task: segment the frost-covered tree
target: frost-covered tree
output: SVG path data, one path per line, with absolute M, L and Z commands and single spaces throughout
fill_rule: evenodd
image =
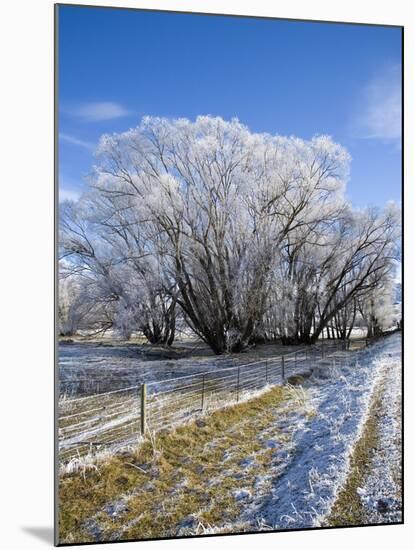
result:
M 80 200 L 77 204 L 69 202 L 63 204 L 60 215 L 60 254 L 72 272 L 83 279 L 85 288 L 94 293 L 93 299 L 105 312 L 102 322 L 101 330 L 113 328 L 127 339 L 134 331 L 141 331 L 151 343 L 172 344 L 175 332 L 175 300 L 171 293 L 166 294 L 161 283 L 156 254 L 147 249 L 149 243 L 140 233 L 140 227 L 131 223 L 129 233 L 125 227 L 121 228 L 120 221 L 102 200 L 92 192 Z M 88 296 L 83 297 L 88 302 Z
M 82 299 L 82 290 L 78 280 L 74 277 L 68 277 L 59 279 L 58 323 L 58 328 L 60 336 L 72 336 L 79 330 L 82 321 L 85 317 L 88 311 L 88 309 Z
M 396 244 L 400 235 L 399 211 L 393 205 L 389 205 L 384 212 L 374 209 L 369 209 L 361 211 L 350 211 L 349 216 L 341 221 L 336 231 L 337 235 L 334 241 L 332 258 L 327 265 L 327 271 L 319 307 L 319 318 L 312 336 L 313 341 L 319 336 L 325 326 L 345 307 L 374 288 L 379 288 L 381 282 L 387 279 L 394 269 L 394 261 L 396 250 Z
M 103 298 L 113 304 L 113 324 L 127 336 L 136 326 L 152 341 L 171 342 L 174 334 L 176 307 L 189 327 L 217 353 L 240 350 L 258 340 L 279 338 L 288 343 L 315 341 L 327 325 L 335 324 L 341 337 L 347 337 L 355 315 L 355 304 L 373 287 L 377 287 L 389 272 L 398 236 L 398 212 L 390 206 L 386 212 L 352 210 L 344 197 L 349 161 L 348 152 L 325 135 L 307 141 L 295 138 L 252 133 L 237 120 L 225 121 L 219 117 L 201 116 L 194 121 L 145 117 L 139 126 L 124 133 L 103 136 L 100 142 L 88 192 L 77 205 L 67 205 L 62 219 L 61 249 L 75 271 L 93 279 Z
M 62 336 L 72 336 L 81 331 L 88 333 L 93 332 L 99 332 L 112 328 L 113 310 L 110 303 L 103 299 L 101 290 L 92 278 L 76 273 L 70 264 L 65 262 L 60 262 L 59 271 L 58 304 L 58 322 L 59 334 Z
M 399 320 L 399 316 L 394 304 L 395 285 L 392 277 L 384 277 L 384 279 L 378 282 L 367 292 L 359 299 L 358 306 L 363 322 L 362 324 L 366 327 L 367 331 L 366 335 L 369 338 L 378 336 L 386 330 L 396 326 Z
M 95 168 L 94 187 L 103 196 L 111 200 L 116 212 L 121 210 L 126 201 L 138 210 L 142 221 L 161 237 L 160 248 L 167 280 L 176 282 L 177 300 L 191 328 L 205 340 L 216 353 L 241 350 L 246 346 L 262 321 L 267 304 L 272 274 L 287 236 L 307 227 L 317 231 L 337 214 L 343 203 L 343 179 L 347 174 L 348 156 L 345 150 L 323 135 L 309 141 L 252 133 L 236 120 L 226 122 L 220 118 L 198 117 L 194 123 L 183 119 L 173 121 L 146 117 L 138 128 L 125 133 L 102 138 L 98 153 L 98 162 Z

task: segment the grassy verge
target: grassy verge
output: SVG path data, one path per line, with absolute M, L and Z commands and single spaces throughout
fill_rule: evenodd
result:
M 379 416 L 381 413 L 381 387 L 374 394 L 368 417 L 363 429 L 361 436 L 356 445 L 351 460 L 349 474 L 345 485 L 339 493 L 329 516 L 326 521 L 326 525 L 335 526 L 349 526 L 364 525 L 367 521 L 364 509 L 357 491 L 363 484 L 372 467 L 372 457 L 379 442 L 378 425 Z
M 218 411 L 170 432 L 160 432 L 148 439 L 134 451 L 126 452 L 83 473 L 62 475 L 59 488 L 60 510 L 59 526 L 61 542 L 89 542 L 103 540 L 122 540 L 173 536 L 201 532 L 205 529 L 226 530 L 226 526 L 238 517 L 251 491 L 259 492 L 267 482 L 266 476 L 272 464 L 277 463 L 277 452 L 263 444 L 263 437 L 271 436 L 281 446 L 286 445 L 285 437 L 274 428 L 275 413 L 282 403 L 290 398 L 290 392 L 285 387 L 276 387 L 250 401 Z

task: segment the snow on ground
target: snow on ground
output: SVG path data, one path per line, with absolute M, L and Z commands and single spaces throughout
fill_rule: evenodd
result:
M 402 518 L 401 509 L 401 488 L 402 466 L 401 437 L 402 433 L 401 418 L 401 369 L 398 361 L 385 358 L 382 362 L 382 367 L 384 374 L 384 390 L 381 396 L 381 415 L 378 422 L 379 443 L 372 458 L 372 469 L 363 486 L 357 491 L 364 506 L 369 523 L 381 523 L 400 522 Z
M 399 389 L 399 370 L 401 350 L 401 336 L 396 334 L 360 352 L 354 365 L 354 359 L 343 365 L 333 367 L 329 376 L 311 377 L 295 411 L 290 414 L 290 418 L 283 417 L 276 425 L 290 438 L 290 448 L 282 456 L 276 448 L 275 454 L 274 475 L 275 481 L 269 494 L 256 493 L 240 518 L 239 527 L 243 529 L 253 529 L 260 525 L 273 529 L 318 527 L 330 511 L 337 493 L 344 484 L 349 470 L 350 458 L 354 445 L 359 438 L 369 410 L 371 397 L 378 384 L 388 383 L 387 394 L 384 398 L 390 403 L 388 414 L 381 423 L 383 453 L 379 450 L 376 460 L 381 469 L 375 471 L 364 489 L 367 499 L 378 500 L 378 494 L 392 495 L 396 499 L 397 487 L 389 488 L 391 471 L 388 461 L 389 453 L 393 458 L 393 464 L 397 464 L 401 456 L 396 437 L 399 428 L 396 423 Z M 232 528 L 237 531 L 236 525 Z
M 235 363 L 227 356 L 220 357 L 194 358 L 179 357 L 179 360 L 166 358 L 159 354 L 148 355 L 149 346 L 93 343 L 86 342 L 76 343 L 59 345 L 59 375 L 61 394 L 78 395 L 100 393 L 109 391 L 144 382 L 150 382 L 197 373 L 206 369 L 206 364 L 212 364 L 212 368 L 221 368 L 231 366 Z
M 259 346 L 241 354 L 216 356 L 204 348 L 186 349 L 182 342 L 174 357 L 174 350 L 155 349 L 148 345 L 113 343 L 76 342 L 76 343 L 59 343 L 59 370 L 60 394 L 69 396 L 90 395 L 120 389 L 145 382 L 152 383 L 207 372 L 215 372 L 261 359 L 278 357 L 294 352 L 299 352 L 308 346 L 283 346 L 279 344 L 268 344 Z M 326 351 L 338 344 L 334 341 L 326 341 L 325 345 Z M 168 358 L 170 352 L 172 357 Z
M 206 498 L 195 507 L 192 513 L 167 529 L 169 536 L 317 527 L 325 524 L 338 493 L 345 484 L 350 471 L 350 459 L 356 443 L 360 437 L 373 404 L 381 396 L 383 410 L 379 419 L 380 442 L 374 455 L 371 471 L 359 493 L 367 511 L 367 523 L 392 522 L 400 521 L 399 482 L 401 451 L 399 438 L 400 395 L 401 335 L 394 334 L 359 352 L 343 352 L 314 365 L 313 375 L 301 386 L 286 386 L 292 398 L 268 411 L 275 421 L 260 423 L 257 417 L 241 418 L 206 443 L 201 454 L 205 455 L 222 446 L 224 440 L 241 442 L 227 446 L 217 464 L 204 480 L 202 464 L 197 466 Z M 143 487 L 138 486 L 129 492 L 120 495 L 87 520 L 84 527 L 94 539 L 119 540 L 135 525 L 141 521 L 141 515 L 133 516 L 128 511 L 130 502 L 141 498 Z M 203 514 L 215 501 L 215 487 L 219 491 L 225 484 L 229 487 L 229 496 L 241 507 L 236 520 L 226 520 L 210 525 L 203 520 Z M 180 479 L 161 497 L 169 510 L 187 495 L 181 490 L 189 479 Z M 68 467 L 81 472 L 97 468 L 95 461 L 87 462 L 79 460 L 69 462 Z M 253 438 L 261 444 L 252 451 L 251 425 L 253 421 L 258 423 Z M 191 460 L 183 448 L 183 465 Z M 146 491 L 151 491 L 153 481 L 150 477 Z M 117 522 L 117 528 L 111 522 L 114 516 Z M 261 460 L 266 454 L 266 463 Z
M 218 369 L 218 364 L 224 365 L 223 359 L 216 363 L 210 360 L 204 364 L 203 378 L 193 375 L 164 380 L 165 372 L 162 366 L 153 368 L 152 376 L 157 380 L 147 385 L 147 393 L 149 397 L 147 404 L 148 426 L 154 430 L 175 425 L 189 420 L 203 411 L 221 408 L 259 395 L 271 385 L 282 384 L 282 363 L 279 356 L 285 350 L 284 372 L 286 377 L 309 371 L 317 362 L 331 362 L 330 355 L 339 353 L 335 350 L 339 342 L 332 342 L 322 347 L 295 348 L 293 353 L 282 346 L 270 345 L 260 351 L 267 353 L 264 359 L 257 355 L 245 354 L 241 357 L 226 359 L 243 365 L 243 370 L 236 367 Z M 94 451 L 101 451 L 103 446 L 113 445 L 117 448 L 136 442 L 140 424 L 140 407 L 137 385 L 104 393 L 72 399 L 65 395 L 59 402 L 59 445 L 62 459 L 66 460 L 89 451 L 89 443 L 92 438 Z M 103 356 L 89 357 L 92 364 L 98 359 L 103 371 L 114 366 L 101 365 L 106 355 L 110 358 L 119 357 L 124 360 L 123 355 L 129 351 L 114 347 L 113 350 L 103 350 Z M 118 366 L 113 373 L 114 380 L 122 381 L 122 373 L 127 369 Z M 135 376 L 142 376 L 148 367 L 145 363 L 141 366 L 135 365 Z M 70 346 L 73 352 L 70 358 L 79 361 L 76 347 Z M 107 374 L 106 381 L 110 388 L 113 383 L 111 376 Z M 186 368 L 181 358 L 176 368 Z M 187 368 L 201 368 L 196 364 L 187 364 Z M 319 365 L 325 371 L 326 367 Z M 201 391 L 205 387 L 205 394 Z

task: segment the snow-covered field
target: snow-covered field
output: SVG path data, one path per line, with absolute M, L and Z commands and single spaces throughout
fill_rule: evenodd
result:
M 265 387 L 251 395 L 253 406 L 246 409 L 229 408 L 196 420 L 199 430 L 194 440 L 194 425 L 165 434 L 161 450 L 156 451 L 155 434 L 150 437 L 154 452 L 144 459 L 139 447 L 123 447 L 112 467 L 109 461 L 113 453 L 97 457 L 89 454 L 69 462 L 62 471 L 64 486 L 71 490 L 71 476 L 85 476 L 89 470 L 97 476 L 90 489 L 92 500 L 96 490 L 105 503 L 80 520 L 79 527 L 87 541 L 118 540 L 132 538 L 187 536 L 203 534 L 292 529 L 332 525 L 332 517 L 340 518 L 334 525 L 392 523 L 401 522 L 401 334 L 393 334 L 364 349 L 354 352 L 337 352 L 328 359 L 311 360 L 314 372 L 299 385 L 285 385 L 282 389 Z M 353 455 L 372 425 L 375 432 L 375 444 L 364 444 L 368 452 L 357 487 L 352 486 L 352 505 L 346 500 L 338 515 L 338 505 L 354 470 Z M 133 482 L 126 491 L 113 475 L 125 476 L 122 463 L 127 471 L 136 466 L 147 482 Z M 106 501 L 107 482 L 116 489 Z M 141 526 L 143 514 L 153 529 L 149 534 L 145 523 Z M 352 510 L 355 503 L 359 506 L 357 519 L 353 520 Z M 68 533 L 68 541 L 76 541 L 76 534 Z M 70 495 L 78 508 L 77 492 Z M 107 464 L 110 479 L 104 476 Z M 68 507 L 70 512 L 74 504 L 70 500 Z
M 201 373 L 217 371 L 268 357 L 276 357 L 302 350 L 305 346 L 283 346 L 279 344 L 271 344 L 259 346 L 241 354 L 216 356 L 203 345 L 192 345 L 187 349 L 182 342 L 174 358 L 168 358 L 168 351 L 164 349 L 155 350 L 148 345 L 86 342 L 77 342 L 69 344 L 61 343 L 59 347 L 59 367 L 60 395 L 90 395 L 119 389 L 145 382 L 150 383 Z M 326 341 L 324 345 L 327 351 L 338 344 L 334 341 Z
M 381 363 L 383 391 L 380 396 L 380 407 L 381 413 L 378 419 L 378 427 L 379 441 L 372 458 L 372 468 L 362 487 L 358 489 L 358 493 L 364 506 L 368 521 L 373 523 L 401 521 L 402 445 L 402 434 L 401 417 L 402 413 L 401 392 L 401 366 L 397 358 L 391 359 L 386 357 Z
M 170 359 L 154 354 L 147 353 L 149 346 L 139 345 L 112 345 L 82 342 L 83 343 L 59 344 L 59 376 L 61 389 L 60 394 L 75 395 L 101 393 L 145 382 L 150 382 L 193 374 L 209 369 L 224 368 L 235 364 L 234 360 L 226 356 L 218 357 L 180 357 L 176 359 Z
M 328 377 L 319 378 L 315 376 L 308 380 L 303 392 L 298 391 L 297 407 L 275 422 L 282 434 L 288 435 L 290 442 L 282 453 L 275 451 L 275 462 L 267 477 L 275 479 L 268 494 L 259 491 L 246 497 L 246 506 L 237 526 L 233 526 L 234 530 L 253 529 L 260 525 L 266 529 L 302 528 L 320 526 L 328 515 L 339 491 L 343 486 L 349 472 L 352 451 L 361 434 L 374 393 L 380 386 L 385 388 L 382 399 L 384 411 L 380 421 L 380 445 L 374 456 L 373 466 L 364 486 L 360 488 L 361 498 L 367 509 L 367 523 L 396 522 L 401 520 L 401 489 L 398 485 L 398 474 L 401 469 L 401 431 L 400 418 L 401 396 L 401 336 L 396 334 L 359 353 L 357 364 L 343 365 Z M 272 441 L 276 449 L 280 446 L 274 435 Z
M 308 372 L 317 365 L 326 372 L 325 361 L 330 368 L 334 355 L 337 361 L 342 357 L 351 357 L 353 352 L 335 351 L 342 346 L 340 342 L 331 342 L 322 346 L 303 347 L 289 353 L 286 346 L 266 346 L 252 353 L 247 353 L 237 357 L 208 357 L 202 360 L 186 359 L 177 359 L 173 377 L 168 378 L 168 361 L 157 360 L 151 361 L 131 357 L 131 349 L 126 346 L 117 347 L 81 346 L 77 345 L 63 346 L 61 367 L 75 386 L 77 372 L 97 369 L 100 373 L 101 391 L 105 385 L 110 391 L 74 398 L 64 394 L 59 403 L 59 445 L 62 461 L 93 451 L 100 452 L 110 446 L 117 449 L 121 445 L 136 443 L 140 433 L 140 402 L 139 383 L 147 382 L 147 424 L 150 429 L 155 430 L 184 422 L 208 410 L 213 410 L 248 399 L 270 386 L 283 383 L 282 372 L 286 378 L 298 373 Z M 180 369 L 194 374 L 176 377 Z M 284 352 L 283 366 L 280 356 Z

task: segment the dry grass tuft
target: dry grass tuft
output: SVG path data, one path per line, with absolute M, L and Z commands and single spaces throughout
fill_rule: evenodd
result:
M 217 411 L 203 418 L 169 431 L 158 432 L 156 437 L 152 434 L 138 447 L 99 464 L 99 471 L 92 468 L 63 474 L 60 481 L 60 518 L 59 523 L 61 542 L 88 542 L 104 540 L 120 540 L 168 537 L 184 534 L 193 534 L 223 530 L 239 516 L 243 504 L 233 495 L 239 490 L 254 491 L 255 484 L 268 470 L 274 455 L 274 449 L 263 450 L 263 444 L 258 438 L 259 433 L 274 424 L 276 410 L 284 400 L 291 399 L 291 394 L 286 387 L 275 387 L 251 401 Z
M 355 446 L 351 461 L 349 474 L 345 485 L 339 493 L 329 516 L 326 520 L 326 525 L 335 526 L 359 526 L 367 523 L 364 509 L 357 491 L 358 488 L 362 486 L 366 477 L 370 471 L 372 455 L 376 448 L 379 440 L 378 429 L 378 419 L 381 407 L 380 389 L 376 393 L 360 438 Z

